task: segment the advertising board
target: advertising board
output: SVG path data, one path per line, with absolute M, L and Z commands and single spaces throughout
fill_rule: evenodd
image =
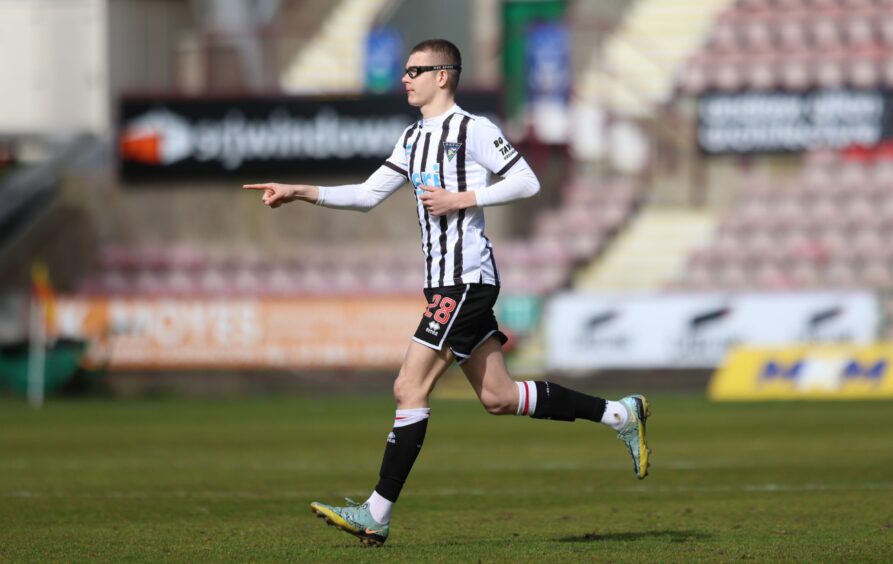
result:
M 877 337 L 879 322 L 877 297 L 868 292 L 848 291 L 844 292 L 821 292 L 649 294 L 631 294 L 571 293 L 558 295 L 549 302 L 546 309 L 547 361 L 549 367 L 558 370 L 673 368 L 715 368 L 731 348 L 738 345 L 770 345 L 809 342 L 840 343 L 870 343 Z

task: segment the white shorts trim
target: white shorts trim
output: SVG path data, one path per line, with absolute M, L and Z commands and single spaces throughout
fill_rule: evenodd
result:
M 476 344 L 474 346 L 468 355 L 461 354 L 451 349 L 453 353 L 458 359 L 458 364 L 460 365 L 467 361 L 482 344 L 493 335 L 498 332 L 496 330 L 492 330 L 488 333 Z
M 415 342 L 437 351 L 442 351 L 442 341 L 440 345 L 435 345 L 427 342 L 423 340 L 419 339 L 412 334 L 411 340 Z

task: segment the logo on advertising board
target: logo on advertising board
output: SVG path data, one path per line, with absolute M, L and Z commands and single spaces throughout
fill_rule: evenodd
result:
M 847 310 L 844 305 L 835 304 L 827 307 L 816 309 L 805 318 L 803 334 L 799 339 L 803 342 L 849 342 L 853 340 L 853 334 L 846 325 L 840 323 L 846 319 Z
M 193 151 L 193 140 L 192 129 L 186 120 L 164 108 L 160 108 L 148 112 L 130 121 L 122 131 L 120 139 L 120 154 L 124 159 L 151 165 L 168 165 L 181 160 L 191 155 Z
M 630 337 L 619 331 L 612 332 L 621 316 L 621 312 L 615 308 L 594 313 L 586 317 L 579 329 L 576 346 L 594 348 L 623 349 L 630 342 Z
M 861 291 L 828 291 L 823 292 L 701 293 L 651 294 L 565 293 L 552 298 L 546 308 L 547 361 L 552 369 L 582 370 L 608 368 L 717 368 L 732 348 L 739 345 L 774 346 L 805 342 L 867 344 L 876 340 L 879 330 L 879 309 L 877 295 Z
M 339 115 L 333 108 L 323 107 L 314 115 L 308 118 L 292 116 L 283 108 L 275 108 L 267 116 L 250 118 L 237 109 L 230 110 L 221 118 L 192 121 L 162 106 L 132 119 L 125 124 L 121 134 L 120 151 L 122 160 L 149 165 L 166 166 L 188 158 L 201 162 L 212 162 L 227 170 L 235 170 L 248 161 L 259 160 L 322 159 L 350 159 L 374 156 L 385 158 L 407 123 L 405 116 L 355 117 Z
M 860 360 L 843 356 L 835 356 L 828 358 L 800 358 L 788 363 L 771 358 L 764 363 L 757 382 L 762 386 L 781 382 L 791 384 L 799 389 L 839 390 L 845 383 L 852 381 L 862 381 L 878 385 L 887 374 L 887 359 L 867 362 L 863 364 Z
M 710 398 L 720 400 L 754 400 L 758 399 L 835 398 L 848 399 L 886 397 L 893 395 L 893 379 L 889 375 L 890 362 L 893 357 L 893 347 L 885 346 L 863 347 L 832 345 L 818 345 L 768 349 L 743 347 L 730 354 L 723 368 L 714 376 L 709 389 Z
M 714 307 L 700 309 L 690 314 L 684 330 L 674 344 L 674 348 L 678 358 L 687 359 L 710 358 L 720 356 L 731 347 L 741 342 L 742 338 L 736 335 L 723 334 L 723 330 L 734 315 L 734 308 L 728 304 L 722 304 Z

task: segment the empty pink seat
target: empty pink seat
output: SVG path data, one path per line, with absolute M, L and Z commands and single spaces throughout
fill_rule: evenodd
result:
M 173 296 L 190 296 L 199 293 L 200 287 L 198 276 L 194 270 L 175 268 L 167 272 L 163 277 L 164 293 Z
M 732 92 L 739 90 L 745 85 L 745 80 L 746 76 L 745 69 L 746 58 L 743 54 L 735 53 L 724 55 L 721 62 L 713 72 L 713 86 L 721 91 Z
M 809 23 L 809 30 L 813 44 L 819 51 L 831 51 L 839 49 L 844 46 L 844 38 L 842 26 L 840 20 L 840 14 L 835 11 L 826 10 L 813 19 Z
M 851 53 L 847 63 L 847 77 L 849 85 L 856 88 L 867 89 L 875 88 L 881 85 L 882 79 L 882 75 L 881 62 L 885 54 L 875 49 L 865 49 L 860 51 Z
M 847 15 L 843 25 L 844 34 L 846 38 L 846 42 L 850 48 L 857 49 L 873 46 L 880 41 L 879 30 L 871 19 L 874 14 L 870 11 L 863 10 L 858 8 L 853 10 Z
M 774 90 L 780 82 L 780 74 L 779 70 L 780 58 L 776 53 L 764 53 L 749 58 L 744 65 L 744 81 L 747 89 L 757 91 L 763 91 Z
M 754 15 L 742 23 L 742 28 L 741 33 L 745 50 L 754 53 L 767 52 L 773 48 L 773 33 L 771 25 L 773 18 L 771 14 L 764 15 Z
M 203 294 L 212 296 L 221 295 L 225 295 L 234 293 L 231 275 L 222 269 L 214 267 L 209 267 L 202 272 L 199 277 L 199 286 Z
M 800 91 L 805 90 L 812 86 L 814 82 L 814 59 L 809 54 L 803 53 L 797 53 L 787 56 L 781 63 L 780 81 L 783 87 L 792 91 Z
M 846 65 L 846 54 L 842 52 L 833 52 L 824 54 L 815 61 L 814 68 L 815 83 L 819 87 L 826 89 L 838 89 L 842 88 L 847 84 L 848 76 Z
M 161 296 L 165 294 L 165 285 L 163 275 L 154 269 L 146 269 L 141 271 L 136 275 L 134 287 L 135 291 L 141 295 L 153 297 Z
M 742 40 L 739 36 L 739 28 L 733 20 L 720 20 L 714 27 L 711 34 L 709 42 L 710 42 L 711 51 L 718 53 L 737 52 L 741 47 Z

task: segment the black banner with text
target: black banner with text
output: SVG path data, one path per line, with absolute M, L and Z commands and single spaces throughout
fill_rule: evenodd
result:
M 407 126 L 420 118 L 419 110 L 408 105 L 403 94 L 333 99 L 283 98 L 209 99 L 161 98 L 125 98 L 120 101 L 118 140 L 119 171 L 124 179 L 173 179 L 200 176 L 275 174 L 293 172 L 312 173 L 371 172 L 389 156 L 400 135 Z M 495 120 L 499 109 L 498 95 L 489 93 L 466 93 L 456 98 L 463 109 Z
M 893 91 L 833 90 L 829 91 L 710 93 L 698 98 L 698 144 L 702 151 L 709 154 L 790 152 L 821 148 L 840 149 L 853 146 L 872 147 L 893 136 L 893 114 Z

